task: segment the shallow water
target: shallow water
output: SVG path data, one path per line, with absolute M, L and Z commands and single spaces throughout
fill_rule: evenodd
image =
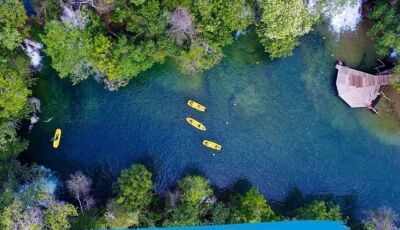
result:
M 400 191 L 400 146 L 388 144 L 366 126 L 364 120 L 371 116 L 367 110 L 351 109 L 338 98 L 334 85 L 335 77 L 334 63 L 337 57 L 347 58 L 345 54 L 339 51 L 332 56 L 333 42 L 316 33 L 305 36 L 300 47 L 295 50 L 293 56 L 283 59 L 269 60 L 256 40 L 254 32 L 242 37 L 233 45 L 225 49 L 225 59 L 213 69 L 197 76 L 181 76 L 171 61 L 153 68 L 132 81 L 129 86 L 117 92 L 106 92 L 101 85 L 88 81 L 73 87 L 67 80 L 60 80 L 50 69 L 44 69 L 34 95 L 42 99 L 42 121 L 54 117 L 49 123 L 39 123 L 32 131 L 29 151 L 24 156 L 25 160 L 37 162 L 58 171 L 64 176 L 76 169 L 81 169 L 95 177 L 105 174 L 118 175 L 119 171 L 136 161 L 151 166 L 155 175 L 157 192 L 164 192 L 186 173 L 194 171 L 204 174 L 214 186 L 223 188 L 231 185 L 239 179 L 246 179 L 273 200 L 281 199 L 292 185 L 307 193 L 331 193 L 339 195 L 355 194 L 361 209 L 388 205 L 398 209 L 400 205 L 398 195 Z M 362 60 L 349 59 L 353 67 L 368 69 L 375 64 L 373 52 L 364 53 L 360 50 L 354 50 Z M 214 155 L 200 144 L 203 138 L 214 139 L 223 145 L 223 151 Z M 56 151 L 52 149 L 49 141 L 56 127 L 62 128 L 63 132 L 60 149 Z M 188 116 L 192 116 L 207 125 L 207 132 L 203 133 L 190 127 L 184 119 Z M 208 107 L 207 113 L 199 113 L 187 107 L 184 102 L 190 98 L 203 103 Z M 358 44 L 359 40 L 353 40 L 353 44 Z

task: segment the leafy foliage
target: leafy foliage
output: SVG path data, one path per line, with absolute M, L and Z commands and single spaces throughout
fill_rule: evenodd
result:
M 210 222 L 211 224 L 220 225 L 227 223 L 229 219 L 230 211 L 232 211 L 228 208 L 227 208 L 225 204 L 221 202 L 217 202 L 212 208 L 211 213 L 211 220 Z
M 156 0 L 147 0 L 145 1 L 115 1 L 116 9 L 115 13 L 113 15 L 113 20 L 120 23 L 125 25 L 126 30 L 145 37 L 153 37 L 158 36 L 164 32 L 166 28 L 167 24 L 167 15 L 162 12 L 160 3 Z
M 220 50 L 216 50 L 211 47 L 205 47 L 199 44 L 193 44 L 188 51 L 182 51 L 180 56 L 177 57 L 179 68 L 183 73 L 188 74 L 194 74 L 211 68 L 222 59 Z
M 107 204 L 105 216 L 106 222 L 106 226 L 110 228 L 127 228 L 140 225 L 139 224 L 140 210 L 135 210 L 131 208 L 121 205 L 118 204 L 114 201 L 112 201 Z
M 38 17 L 41 21 L 48 20 L 48 21 L 57 19 L 58 16 L 61 11 L 61 6 L 60 1 L 56 0 L 32 0 L 31 2 L 35 9 L 36 17 Z
M 16 48 L 22 40 L 26 32 L 26 27 L 25 25 L 27 18 L 26 12 L 20 0 L 2 0 L 0 3 L 0 48 L 4 47 L 9 50 L 12 50 Z
M 8 172 L 14 172 L 6 179 L 6 183 L 3 183 L 4 189 L 0 196 L 0 225 L 1 229 L 53 229 L 67 229 L 70 227 L 69 218 L 77 215 L 76 209 L 71 205 L 55 199 L 54 194 L 48 192 L 43 185 L 43 179 L 45 179 L 45 175 L 41 169 L 36 167 L 24 167 L 14 164 L 13 165 L 13 170 Z M 24 180 L 20 180 L 20 178 L 25 178 Z
M 70 228 L 70 224 L 67 217 L 76 216 L 78 215 L 76 208 L 73 205 L 61 202 L 53 202 L 44 212 L 44 224 L 50 228 L 50 229 L 57 230 L 61 230 L 68 229 Z
M 15 71 L 7 67 L 0 65 L 0 95 L 1 93 L 0 102 L 0 119 L 4 119 L 15 118 L 15 116 L 19 114 L 21 110 L 25 107 L 27 99 L 31 92 L 27 87 L 27 80 L 22 76 L 21 76 Z
M 188 176 L 183 179 L 183 180 L 179 182 L 178 186 L 182 193 L 181 198 L 183 202 L 194 206 L 199 204 L 205 199 L 213 194 L 213 192 L 209 185 L 207 180 L 204 178 L 200 176 Z
M 257 32 L 260 38 L 261 42 L 265 47 L 266 51 L 274 58 L 287 56 L 291 54 L 292 49 L 298 44 L 297 39 L 311 30 L 318 18 L 316 16 L 309 13 L 302 0 L 265 0 L 259 2 L 259 7 L 261 8 L 262 12 L 261 18 L 257 24 Z
M 252 23 L 253 17 L 253 12 L 252 10 L 245 0 L 234 0 L 230 1 L 220 0 L 199 0 L 193 2 L 192 8 L 195 16 L 196 24 L 202 32 L 205 41 L 216 48 L 220 48 L 233 42 L 232 32 L 235 31 L 244 29 Z
M 81 172 L 80 171 L 76 171 L 75 173 L 70 175 L 70 179 L 66 181 L 66 183 L 68 190 L 78 202 L 79 204 L 80 209 L 83 214 L 84 210 L 89 210 L 94 204 L 94 198 L 91 196 L 89 194 L 92 184 L 92 180 Z
M 85 60 L 84 54 L 82 51 L 85 39 L 85 33 L 77 28 L 69 27 L 64 24 L 64 23 L 56 21 L 52 21 L 47 23 L 45 27 L 46 34 L 41 38 L 46 45 L 45 53 L 51 57 L 52 57 L 52 65 L 58 72 L 61 79 L 70 75 L 75 75 L 84 66 Z
M 275 213 L 273 211 L 262 194 L 255 188 L 251 188 L 245 195 L 232 198 L 235 199 L 233 209 L 232 221 L 236 223 L 244 223 L 242 222 L 254 223 L 264 221 L 271 221 L 276 219 Z
M 400 41 L 399 37 L 400 29 L 400 8 L 396 5 L 391 5 L 389 1 L 381 0 L 377 0 L 374 9 L 369 13 L 368 17 L 374 21 L 373 25 L 369 31 L 369 35 L 374 39 L 376 48 L 379 55 L 387 55 L 393 51 L 397 52 L 400 51 Z M 400 93 L 400 74 L 399 59 L 397 58 L 395 67 L 393 71 L 393 75 L 390 82 L 393 87 Z
M 152 198 L 151 191 L 153 187 L 153 183 L 151 179 L 151 173 L 142 165 L 138 164 L 134 164 L 129 168 L 122 171 L 121 175 L 118 180 L 119 190 L 119 195 L 116 201 L 117 204 L 125 206 L 132 210 L 144 208 L 146 206 L 150 203 Z
M 253 20 L 253 11 L 245 0 L 225 1 L 221 0 L 217 1 L 204 0 L 191 2 L 176 0 L 161 2 L 156 0 L 140 1 L 113 0 L 106 2 L 111 10 L 106 12 L 106 17 L 93 16 L 93 12 L 86 10 L 75 14 L 85 13 L 90 23 L 83 28 L 74 26 L 69 23 L 49 20 L 46 24 L 46 32 L 42 39 L 47 46 L 46 52 L 52 59 L 52 65 L 59 72 L 61 77 L 69 76 L 75 84 L 91 75 L 103 78 L 105 83 L 117 87 L 123 85 L 132 78 L 156 63 L 162 63 L 166 57 L 176 57 L 181 70 L 187 74 L 193 74 L 210 68 L 221 60 L 222 55 L 221 48 L 233 42 L 232 31 L 245 29 Z M 97 12 L 99 7 L 89 4 Z
M 339 206 L 335 205 L 331 203 L 320 200 L 321 201 L 315 201 L 307 205 L 296 210 L 295 212 L 298 219 L 311 220 L 338 220 L 338 221 L 342 220 L 341 214 Z
M 163 226 L 193 226 L 200 225 L 201 222 L 199 217 L 200 211 L 199 207 L 198 206 L 188 205 L 182 205 L 173 210 L 172 216 L 171 218 L 166 220 L 163 224 Z
M 376 210 L 369 210 L 366 217 L 363 221 L 365 225 L 367 230 L 378 230 L 382 229 L 387 230 L 394 230 L 399 229 L 396 227 L 396 223 L 398 219 L 398 214 L 391 209 L 391 208 L 386 207 L 382 207 Z
M 400 9 L 396 6 L 392 6 L 389 1 L 381 0 L 377 0 L 373 11 L 367 16 L 375 22 L 369 31 L 369 35 L 375 40 L 377 51 L 380 55 L 386 55 L 393 50 L 400 50 L 400 40 L 398 39 L 400 30 Z

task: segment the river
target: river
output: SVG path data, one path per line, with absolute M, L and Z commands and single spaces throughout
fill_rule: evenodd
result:
M 157 193 L 165 192 L 187 173 L 200 173 L 208 178 L 213 186 L 224 188 L 231 186 L 241 179 L 245 179 L 258 188 L 271 200 L 281 200 L 293 185 L 308 194 L 355 195 L 360 210 L 388 205 L 399 210 L 400 204 L 400 146 L 392 141 L 388 141 L 376 130 L 370 128 L 367 121 L 375 116 L 365 109 L 351 109 L 337 97 L 334 66 L 336 59 L 341 59 L 352 67 L 368 71 L 374 66 L 376 57 L 370 41 L 365 37 L 365 28 L 369 25 L 362 25 L 358 31 L 339 36 L 321 29 L 303 37 L 299 46 L 291 57 L 272 60 L 265 54 L 254 33 L 240 36 L 234 44 L 224 49 L 225 56 L 221 63 L 211 70 L 195 76 L 183 76 L 177 70 L 172 60 L 152 68 L 131 81 L 129 85 L 117 92 L 108 92 L 91 79 L 73 87 L 68 80 L 60 80 L 54 71 L 45 65 L 34 90 L 34 96 L 40 98 L 42 103 L 41 121 L 32 130 L 29 149 L 21 158 L 26 162 L 36 162 L 54 170 L 63 178 L 75 170 L 80 169 L 94 178 L 97 190 L 111 191 L 111 183 L 122 169 L 136 162 L 143 163 L 153 170 Z M 223 151 L 213 156 L 213 151 L 205 149 L 200 142 L 203 138 L 214 139 L 223 145 Z M 201 132 L 190 127 L 184 119 L 191 115 L 207 125 L 207 132 Z M 184 102 L 190 98 L 205 104 L 208 109 L 206 113 L 199 113 L 187 107 Z M 64 131 L 59 150 L 53 150 L 50 143 L 54 130 L 59 127 Z M 49 123 L 42 122 L 53 117 Z

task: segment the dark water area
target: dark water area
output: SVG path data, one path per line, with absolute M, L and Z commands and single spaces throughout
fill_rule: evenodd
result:
M 29 0 L 23 0 L 22 2 L 26 11 L 29 16 L 31 16 L 35 14 L 35 10 L 31 1 Z
M 240 38 L 231 46 L 224 50 L 225 56 L 222 62 L 211 70 L 197 76 L 184 76 L 179 73 L 172 61 L 154 67 L 133 80 L 128 86 L 117 92 L 108 92 L 100 85 L 90 80 L 73 87 L 67 80 L 60 80 L 52 70 L 44 68 L 34 92 L 35 96 L 41 98 L 42 106 L 41 122 L 31 131 L 29 149 L 21 158 L 26 162 L 36 162 L 57 171 L 63 179 L 77 168 L 92 176 L 97 182 L 96 192 L 111 191 L 111 183 L 121 170 L 136 162 L 144 163 L 152 169 L 156 183 L 156 193 L 163 193 L 176 184 L 186 173 L 197 172 L 207 177 L 213 186 L 223 188 L 231 186 L 241 179 L 247 180 L 272 200 L 281 200 L 293 185 L 308 194 L 355 195 L 360 210 L 388 205 L 399 211 L 400 203 L 400 146 L 388 141 L 377 131 L 369 128 L 367 120 L 375 116 L 362 109 L 351 109 L 337 97 L 334 66 L 338 53 L 332 54 L 333 45 L 316 32 L 302 38 L 300 45 L 289 58 L 269 60 L 253 33 Z M 373 67 L 375 56 L 369 53 L 360 53 L 355 59 L 347 60 L 355 68 L 367 69 Z M 223 151 L 216 153 L 203 147 L 201 141 L 206 138 L 215 140 L 223 145 Z M 63 135 L 59 150 L 52 150 L 50 140 L 57 127 L 63 128 Z M 206 113 L 199 113 L 187 107 L 185 103 L 187 99 L 194 99 L 206 105 L 208 109 Z M 203 133 L 188 125 L 185 120 L 189 115 L 206 124 L 207 131 Z M 53 117 L 49 123 L 42 122 Z

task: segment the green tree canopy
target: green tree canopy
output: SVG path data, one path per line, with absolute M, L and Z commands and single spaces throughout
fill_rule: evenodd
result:
M 181 199 L 184 203 L 195 206 L 195 205 L 199 205 L 201 201 L 210 196 L 214 193 L 213 192 L 209 185 L 208 181 L 203 177 L 199 176 L 188 176 L 179 182 L 178 186 L 181 191 Z
M 1 0 L 0 3 L 0 47 L 4 47 L 9 50 L 12 50 L 16 48 L 22 40 L 26 33 L 27 29 L 26 24 L 27 16 L 24 8 L 21 1 L 17 0 Z
M 19 75 L 16 71 L 5 66 L 0 65 L 0 96 L 1 94 L 0 101 L 0 119 L 15 119 L 17 115 L 19 115 L 20 111 L 26 106 L 26 101 L 31 92 L 27 87 L 27 81 L 23 76 Z
M 251 188 L 246 194 L 235 198 L 238 199 L 232 208 L 233 214 L 232 221 L 236 223 L 253 223 L 265 221 L 271 221 L 276 219 L 275 213 L 273 211 L 267 201 L 261 193 L 255 188 Z
M 193 2 L 192 8 L 194 13 L 196 26 L 200 29 L 206 42 L 213 46 L 221 48 L 224 46 L 233 42 L 232 32 L 245 29 L 253 22 L 254 14 L 251 8 L 245 0 L 233 0 L 229 1 L 221 0 L 199 0 Z
M 46 45 L 45 53 L 52 58 L 52 64 L 53 68 L 57 70 L 61 78 L 64 78 L 68 76 L 77 74 L 83 67 L 85 63 L 85 59 L 83 50 L 83 46 L 86 38 L 86 34 L 78 28 L 70 27 L 63 23 L 58 21 L 52 21 L 47 23 L 45 27 L 45 35 L 41 38 Z
M 377 0 L 374 9 L 367 16 L 374 21 L 374 23 L 369 31 L 369 35 L 374 39 L 378 54 L 382 55 L 386 55 L 393 50 L 400 50 L 400 41 L 399 37 L 400 29 L 400 8 L 397 6 L 393 6 L 386 0 Z
M 163 12 L 159 1 L 155 0 L 141 0 L 131 1 L 119 0 L 115 0 L 114 3 L 116 9 L 113 15 L 113 20 L 118 23 L 125 24 L 125 29 L 130 32 L 132 32 L 140 36 L 149 37 L 153 37 L 160 36 L 165 30 L 168 22 L 167 18 L 167 14 Z
M 139 225 L 140 214 L 140 210 L 134 210 L 129 207 L 125 206 L 122 206 L 118 204 L 113 200 L 107 204 L 106 211 L 105 216 L 104 214 L 105 220 L 105 225 L 109 228 L 121 228 L 138 227 Z
M 146 168 L 146 167 L 140 164 L 133 164 L 130 168 L 123 170 L 118 180 L 119 190 L 119 194 L 116 200 L 117 204 L 127 207 L 132 210 L 140 209 L 145 207 L 150 203 L 152 199 L 152 195 L 151 191 L 153 187 L 153 183 L 151 179 L 152 175 Z
M 220 225 L 225 224 L 228 222 L 230 214 L 231 214 L 231 210 L 228 208 L 226 206 L 223 202 L 218 202 L 214 204 L 211 210 L 211 218 L 210 223 L 213 224 Z
M 43 179 L 47 177 L 39 167 L 25 167 L 14 164 L 9 173 L 8 177 L 3 185 L 5 189 L 0 196 L 0 228 L 9 230 L 14 229 L 44 229 L 65 230 L 70 228 L 69 218 L 78 214 L 75 207 L 67 203 L 55 199 L 54 194 L 49 192 L 44 188 Z
M 70 228 L 70 224 L 68 218 L 71 217 L 79 215 L 76 209 L 73 205 L 67 203 L 59 202 L 55 202 L 51 204 L 50 204 L 48 208 L 44 211 L 44 224 L 50 228 L 48 229 L 57 230 L 65 230 Z
M 201 222 L 199 216 L 200 212 L 200 208 L 197 206 L 189 205 L 185 204 L 177 207 L 173 211 L 171 218 L 164 221 L 163 226 L 197 226 L 201 224 Z
M 377 49 L 378 54 L 384 56 L 388 55 L 392 51 L 400 52 L 400 9 L 398 5 L 392 5 L 386 0 L 377 0 L 374 9 L 369 13 L 368 17 L 374 21 L 373 25 L 369 31 L 369 35 L 374 39 L 375 45 Z M 392 78 L 390 80 L 393 87 L 400 93 L 400 62 L 397 57 L 396 64 L 394 69 Z
M 314 15 L 310 14 L 303 0 L 263 0 L 258 2 L 262 12 L 260 20 L 257 23 L 257 32 L 260 38 L 261 42 L 265 47 L 266 51 L 274 58 L 288 56 L 297 44 L 297 39 L 301 36 L 311 31 L 312 27 L 318 18 Z
M 340 211 L 340 207 L 337 205 L 333 205 L 332 203 L 323 201 L 324 200 L 318 200 L 320 201 L 315 201 L 309 204 L 304 207 L 299 208 L 295 211 L 296 217 L 296 218 L 300 219 L 309 220 L 342 220 L 341 212 Z

